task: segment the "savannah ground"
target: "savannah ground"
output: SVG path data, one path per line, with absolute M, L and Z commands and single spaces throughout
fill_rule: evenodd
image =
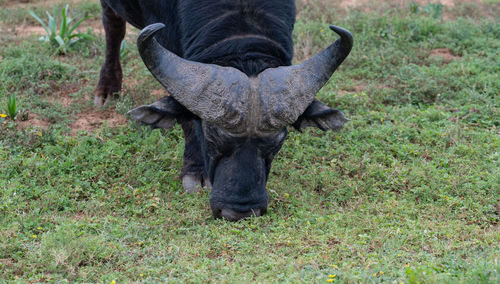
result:
M 127 38 L 129 53 L 123 60 L 124 86 L 120 99 L 103 109 L 93 108 L 92 97 L 103 58 L 104 44 L 98 1 L 70 0 L 70 11 L 74 17 L 92 16 L 82 27 L 91 29 L 96 40 L 79 43 L 66 56 L 56 55 L 51 47 L 37 40 L 43 31 L 27 11 L 33 10 L 45 19 L 45 10 L 58 14 L 65 1 L 0 1 L 0 112 L 4 112 L 8 94 L 16 93 L 21 112 L 15 122 L 0 117 L 0 282 L 176 282 L 214 283 L 283 282 L 500 283 L 499 259 L 500 105 L 500 3 L 496 0 L 443 2 L 444 6 L 418 1 L 365 1 L 305 0 L 298 3 L 298 18 L 294 33 L 296 63 L 316 53 L 337 38 L 327 27 L 332 23 L 352 30 L 356 43 L 350 56 L 319 94 L 318 99 L 344 111 L 351 120 L 339 134 L 310 129 L 302 133 L 292 131 L 274 163 L 268 184 L 270 202 L 267 215 L 234 223 L 212 219 L 208 201 L 209 193 L 184 194 L 179 177 L 183 147 L 182 130 L 178 127 L 167 133 L 130 124 L 124 114 L 135 106 L 151 102 L 166 94 L 138 58 L 134 43 L 138 31 L 129 27 Z

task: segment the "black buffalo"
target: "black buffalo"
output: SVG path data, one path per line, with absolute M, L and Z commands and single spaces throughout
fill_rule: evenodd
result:
M 282 146 L 287 135 L 287 124 L 299 129 L 313 125 L 324 130 L 341 128 L 346 121 L 341 111 L 330 108 L 314 99 L 315 95 L 350 52 L 353 40 L 349 31 L 335 26 L 329 27 L 341 37 L 324 51 L 299 65 L 290 66 L 293 54 L 292 33 L 295 20 L 295 5 L 293 0 L 151 0 L 147 1 L 129 0 L 101 0 L 106 38 L 106 58 L 95 95 L 95 105 L 101 105 L 121 89 L 122 74 L 119 59 L 120 44 L 125 34 L 126 21 L 142 30 L 138 40 L 139 52 L 149 70 L 171 95 L 152 104 L 139 107 L 128 112 L 131 117 L 152 127 L 169 128 L 176 122 L 181 123 L 185 136 L 185 148 L 182 174 L 183 186 L 189 193 L 204 186 L 211 187 L 210 204 L 215 217 L 236 220 L 253 215 L 260 216 L 266 212 L 268 201 L 266 184 L 273 159 Z

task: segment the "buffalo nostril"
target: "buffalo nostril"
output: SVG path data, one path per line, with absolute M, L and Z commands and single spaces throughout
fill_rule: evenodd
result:
M 220 216 L 215 216 L 217 217 L 221 217 L 226 219 L 230 221 L 237 221 L 241 219 L 246 218 L 253 216 L 254 216 L 258 217 L 262 215 L 263 210 L 259 209 L 253 209 L 249 211 L 245 212 L 240 212 L 230 209 L 224 209 L 220 210 Z

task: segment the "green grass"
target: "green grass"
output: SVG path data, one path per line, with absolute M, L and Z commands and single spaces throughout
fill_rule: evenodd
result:
M 343 11 L 316 3 L 306 9 L 301 5 L 294 35 L 297 62 L 317 52 L 336 38 L 327 28 L 330 22 L 350 29 L 356 38 L 353 52 L 318 96 L 323 101 L 344 111 L 352 121 L 339 133 L 308 130 L 303 133 L 292 132 L 274 163 L 268 184 L 270 203 L 267 215 L 235 223 L 212 219 L 208 202 L 208 192 L 192 195 L 184 193 L 178 176 L 182 165 L 183 137 L 179 127 L 168 133 L 130 125 L 119 127 L 104 126 L 95 131 L 69 135 L 71 123 L 92 104 L 91 97 L 103 58 L 103 37 L 77 45 L 65 56 L 56 56 L 34 36 L 21 38 L 8 33 L 0 34 L 0 106 L 6 105 L 8 95 L 14 93 L 20 109 L 50 123 L 50 128 L 18 127 L 22 120 L 0 122 L 0 269 L 0 282 L 132 282 L 283 282 L 326 283 L 332 273 L 336 283 L 378 282 L 429 283 L 498 283 L 500 279 L 499 187 L 500 181 L 500 21 L 496 18 L 476 16 L 486 10 L 498 11 L 498 2 L 488 1 L 474 5 L 464 4 L 445 9 L 439 17 L 427 12 L 412 13 L 407 6 L 400 9 L 361 11 Z M 109 107 L 122 114 L 138 104 L 154 101 L 151 91 L 161 88 L 144 67 L 132 46 L 124 64 L 124 92 L 118 102 Z M 450 61 L 429 54 L 436 48 L 448 48 L 455 58 Z M 69 96 L 76 102 L 67 107 L 57 101 L 59 96 Z M 76 14 L 82 6 L 95 7 L 97 1 L 74 4 Z M 5 16 L 2 25 L 9 25 L 16 19 Z M 135 31 L 126 40 L 134 43 Z

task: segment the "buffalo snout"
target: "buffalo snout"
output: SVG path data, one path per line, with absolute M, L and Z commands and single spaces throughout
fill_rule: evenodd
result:
M 236 221 L 247 217 L 254 216 L 258 217 L 264 214 L 266 210 L 268 202 L 268 194 L 266 188 L 267 175 L 268 169 L 265 158 L 263 158 L 256 142 L 248 140 L 231 148 L 227 154 L 220 158 L 214 166 L 212 178 L 213 183 L 213 187 L 210 194 L 210 204 L 215 218 L 224 218 L 230 221 Z

